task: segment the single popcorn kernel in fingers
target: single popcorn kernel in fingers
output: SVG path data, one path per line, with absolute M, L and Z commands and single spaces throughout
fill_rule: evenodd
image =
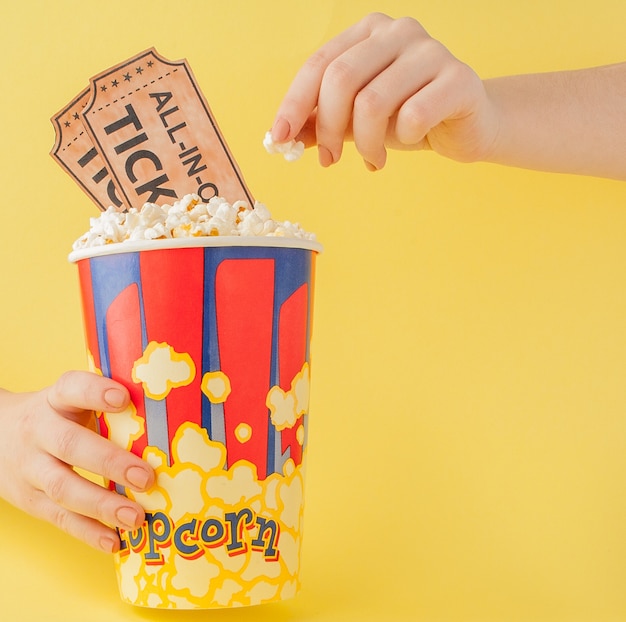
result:
M 292 140 L 284 143 L 275 143 L 269 130 L 265 136 L 263 142 L 264 147 L 269 154 L 275 154 L 280 153 L 288 161 L 294 161 L 299 159 L 304 153 L 304 142 Z

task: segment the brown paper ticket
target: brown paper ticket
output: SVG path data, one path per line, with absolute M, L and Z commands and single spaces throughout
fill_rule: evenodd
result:
M 98 206 L 103 210 L 112 205 L 121 210 L 125 209 L 103 159 L 95 147 L 82 122 L 80 114 L 91 98 L 91 90 L 86 88 L 64 108 L 51 118 L 55 131 L 55 145 L 50 153 L 55 159 Z
M 97 152 L 101 155 L 124 204 L 140 208 L 145 202 L 170 203 L 188 193 L 196 193 L 205 201 L 218 195 L 231 202 L 242 199 L 254 204 L 253 199 L 186 60 L 171 62 L 158 55 L 155 49 L 151 48 L 91 79 L 91 98 L 80 114 Z

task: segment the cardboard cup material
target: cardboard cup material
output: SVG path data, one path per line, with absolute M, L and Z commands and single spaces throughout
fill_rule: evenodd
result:
M 156 468 L 157 485 L 148 493 L 134 494 L 111 481 L 110 488 L 137 500 L 146 510 L 146 522 L 137 531 L 119 531 L 123 549 L 114 557 L 122 600 L 137 606 L 162 608 L 209 608 L 242 606 L 282 600 L 298 592 L 302 533 L 304 468 L 307 440 L 314 269 L 316 255 L 322 249 L 317 243 L 283 238 L 221 238 L 217 237 L 116 244 L 72 253 L 69 259 L 78 265 L 89 359 L 92 369 L 124 384 L 130 392 L 133 404 L 122 414 L 99 413 L 99 433 L 150 462 Z

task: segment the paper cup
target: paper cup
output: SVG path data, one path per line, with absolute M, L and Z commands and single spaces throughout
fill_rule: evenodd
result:
M 122 546 L 115 563 L 122 600 L 135 605 L 158 608 L 210 608 L 243 606 L 276 601 L 294 596 L 298 590 L 302 533 L 304 468 L 307 440 L 314 269 L 315 256 L 322 249 L 317 243 L 283 238 L 255 238 L 217 237 L 116 244 L 72 253 L 69 258 L 78 265 L 90 365 L 94 370 L 127 386 L 133 403 L 123 414 L 98 413 L 99 433 L 154 465 L 158 483 L 149 493 L 137 494 L 112 482 L 108 486 L 138 501 L 146 510 L 146 521 L 137 531 L 120 531 Z

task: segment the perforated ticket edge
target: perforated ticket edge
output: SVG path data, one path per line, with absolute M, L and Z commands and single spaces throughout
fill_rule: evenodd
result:
M 86 87 L 65 106 L 50 118 L 55 132 L 55 141 L 50 153 L 53 158 L 77 184 L 96 205 L 100 209 L 104 211 L 111 205 L 121 210 L 125 209 L 119 198 L 119 189 L 115 185 L 115 181 L 110 179 L 116 190 L 116 196 L 113 200 L 108 193 L 102 193 L 109 198 L 103 202 L 97 192 L 92 191 L 92 183 L 97 187 L 99 182 L 94 180 L 80 164 L 80 159 L 76 161 L 76 168 L 71 167 L 70 160 L 64 157 L 64 152 L 72 147 L 74 142 L 80 137 L 86 137 L 93 148 L 82 156 L 90 155 L 90 160 L 99 156 L 104 166 L 104 160 L 87 133 L 80 117 L 80 113 L 87 103 L 91 88 Z M 73 122 L 80 123 L 81 129 L 76 137 L 69 139 L 63 129 L 63 121 L 73 109 L 77 109 L 72 116 Z M 107 168 L 103 167 L 106 170 L 101 181 L 111 176 Z

